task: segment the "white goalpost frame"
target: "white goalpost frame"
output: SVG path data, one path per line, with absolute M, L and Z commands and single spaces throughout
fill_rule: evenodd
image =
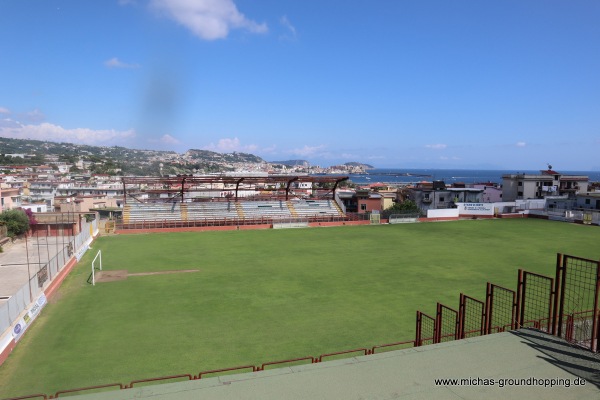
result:
M 91 265 L 92 271 L 92 283 L 94 287 L 95 285 L 95 263 L 98 258 L 99 260 L 99 270 L 102 270 L 102 263 L 101 250 L 98 250 L 98 252 L 92 262 L 92 267 Z

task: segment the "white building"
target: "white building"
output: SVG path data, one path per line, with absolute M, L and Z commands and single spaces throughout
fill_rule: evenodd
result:
M 549 169 L 540 171 L 540 174 L 507 174 L 503 176 L 502 201 L 511 201 L 527 199 L 542 199 L 551 196 L 566 196 L 574 198 L 577 193 L 583 193 L 587 192 L 589 177 L 587 176 L 565 175 Z

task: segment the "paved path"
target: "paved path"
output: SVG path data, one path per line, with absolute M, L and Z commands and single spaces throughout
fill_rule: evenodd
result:
M 62 248 L 68 244 L 69 237 L 38 237 L 34 236 L 27 239 L 18 239 L 13 243 L 9 243 L 3 246 L 3 251 L 0 255 L 0 297 L 9 296 L 13 295 L 28 282 L 28 276 L 34 277 L 39 268 L 40 268 L 50 259 L 54 257 Z M 4 301 L 0 299 L 0 304 Z

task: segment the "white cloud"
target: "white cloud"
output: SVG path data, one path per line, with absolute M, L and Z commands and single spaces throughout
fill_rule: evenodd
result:
M 151 6 L 190 30 L 197 36 L 205 40 L 214 40 L 226 37 L 231 29 L 244 29 L 253 33 L 264 33 L 268 31 L 268 26 L 264 23 L 260 24 L 254 21 L 247 19 L 243 14 L 239 12 L 233 0 L 151 0 Z
M 3 107 L 0 107 L 0 114 L 10 114 L 10 112 L 7 108 Z
M 517 142 L 516 145 L 518 147 L 526 147 L 526 142 L 520 141 L 521 142 Z
M 114 57 L 110 59 L 105 61 L 104 65 L 109 68 L 116 68 L 135 69 L 140 67 L 140 65 L 139 64 L 131 63 L 126 63 L 121 61 L 116 57 Z
M 21 126 L 21 124 L 14 120 L 10 118 L 3 118 L 5 119 L 0 119 L 0 134 L 4 129 L 11 128 L 17 128 Z
M 261 149 L 261 153 L 271 154 L 276 152 L 277 147 L 276 145 L 272 145 Z
M 66 129 L 58 125 L 49 123 L 33 124 L 23 124 L 14 120 L 5 119 L 0 125 L 0 136 L 21 139 L 49 140 L 50 141 L 69 142 L 81 144 L 96 145 L 112 144 L 135 137 L 135 131 L 131 130 L 124 131 L 110 130 L 96 130 L 85 128 Z
M 451 160 L 455 160 L 453 161 L 460 160 L 462 159 L 459 157 L 454 156 L 450 157 L 444 156 L 440 156 L 439 159 L 444 161 Z
M 298 149 L 294 149 L 289 152 L 291 153 L 300 156 L 312 156 L 322 151 L 325 147 L 324 145 L 314 146 L 309 146 L 305 145 L 304 147 Z
M 172 136 L 168 134 L 165 134 L 158 140 L 162 143 L 167 144 L 180 144 L 181 142 L 179 140 Z
M 282 38 L 286 39 L 296 39 L 297 35 L 297 33 L 296 29 L 291 23 L 288 18 L 285 15 L 280 18 L 280 24 L 284 27 L 289 31 L 289 34 L 284 35 Z
M 445 144 L 428 144 L 424 147 L 436 150 L 441 150 L 447 148 L 447 145 Z
M 236 137 L 232 139 L 228 138 L 221 139 L 216 143 L 218 144 L 212 143 L 202 149 L 213 151 L 225 153 L 232 152 L 252 152 L 257 150 L 259 147 L 253 144 L 247 145 L 242 145 L 239 139 Z
M 37 108 L 29 112 L 25 113 L 24 118 L 26 120 L 30 122 L 40 122 L 44 120 L 46 116 Z

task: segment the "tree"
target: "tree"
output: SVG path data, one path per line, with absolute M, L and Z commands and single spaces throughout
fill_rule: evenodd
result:
M 14 209 L 10 210 L 7 210 L 0 213 L 0 224 L 7 225 L 7 235 L 12 238 L 17 236 L 22 235 L 29 231 L 30 227 L 30 219 L 24 210 L 20 209 Z
M 386 209 L 382 212 L 382 218 L 387 218 L 393 214 L 420 214 L 421 211 L 415 202 L 411 200 L 407 200 L 395 203 L 390 207 Z

